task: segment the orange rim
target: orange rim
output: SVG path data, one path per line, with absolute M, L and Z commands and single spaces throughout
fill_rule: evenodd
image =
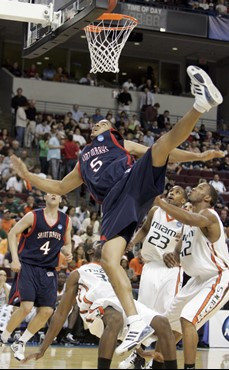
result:
M 102 21 L 102 20 L 106 21 L 110 21 L 114 20 L 115 21 L 128 20 L 132 22 L 133 23 L 128 25 L 122 26 L 113 27 L 103 26 L 89 25 L 84 28 L 85 31 L 94 32 L 100 32 L 106 30 L 126 30 L 133 29 L 139 23 L 138 20 L 133 17 L 127 15 L 121 14 L 109 13 L 105 13 L 96 20 L 98 21 Z

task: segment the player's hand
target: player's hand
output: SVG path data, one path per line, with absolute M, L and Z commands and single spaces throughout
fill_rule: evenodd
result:
M 68 253 L 64 254 L 64 255 L 67 263 L 70 263 L 72 261 L 73 257 L 72 253 Z
M 37 353 L 33 353 L 27 356 L 22 362 L 23 363 L 25 363 L 31 360 L 38 360 L 44 356 L 44 353 L 42 352 L 35 352 Z
M 11 270 L 16 273 L 20 272 L 21 268 L 21 264 L 19 260 L 17 261 L 12 261 L 12 262 L 10 266 L 11 266 Z
M 154 201 L 154 206 L 162 207 L 160 206 L 163 204 L 162 195 L 160 195 L 156 197 Z
M 14 155 L 13 154 L 10 158 L 14 169 L 19 176 L 23 179 L 27 179 L 28 177 L 29 172 L 26 166 L 21 160 L 21 159 L 17 157 Z
M 222 151 L 212 150 L 208 150 L 202 153 L 201 154 L 201 160 L 203 161 L 207 161 L 211 160 L 215 158 L 223 158 L 225 157 L 225 153 Z
M 177 267 L 179 266 L 179 262 L 177 261 L 174 253 L 165 253 L 163 256 L 163 260 L 165 264 L 168 268 L 172 268 Z

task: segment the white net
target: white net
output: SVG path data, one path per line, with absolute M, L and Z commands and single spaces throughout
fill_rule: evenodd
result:
M 119 73 L 119 58 L 123 48 L 132 30 L 136 27 L 138 22 L 134 18 L 122 16 L 121 19 L 108 19 L 97 21 L 90 25 L 85 28 L 86 38 L 87 36 L 88 43 L 91 59 L 91 68 L 90 73 L 101 73 L 106 72 Z M 110 15 L 114 17 L 114 14 Z

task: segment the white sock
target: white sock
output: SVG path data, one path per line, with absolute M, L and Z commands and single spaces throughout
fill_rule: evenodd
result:
M 138 315 L 131 315 L 133 316 L 129 316 L 127 319 L 127 325 L 130 325 L 137 321 L 140 321 L 141 319 L 142 318 Z
M 193 106 L 197 111 L 201 113 L 205 113 L 206 111 L 207 110 L 199 105 L 198 104 L 195 100 L 195 102 Z
M 27 330 L 26 330 L 22 336 L 20 337 L 19 341 L 20 341 L 26 344 L 34 335 L 35 334 L 33 334 Z
M 11 333 L 6 330 L 4 330 L 4 331 L 1 335 L 1 339 L 4 343 L 8 343 L 7 342 L 10 337 L 12 333 Z

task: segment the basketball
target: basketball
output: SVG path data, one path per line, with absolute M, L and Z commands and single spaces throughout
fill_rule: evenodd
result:
M 107 11 L 108 13 L 112 12 L 115 8 L 117 4 L 117 0 L 109 0 L 109 6 Z

